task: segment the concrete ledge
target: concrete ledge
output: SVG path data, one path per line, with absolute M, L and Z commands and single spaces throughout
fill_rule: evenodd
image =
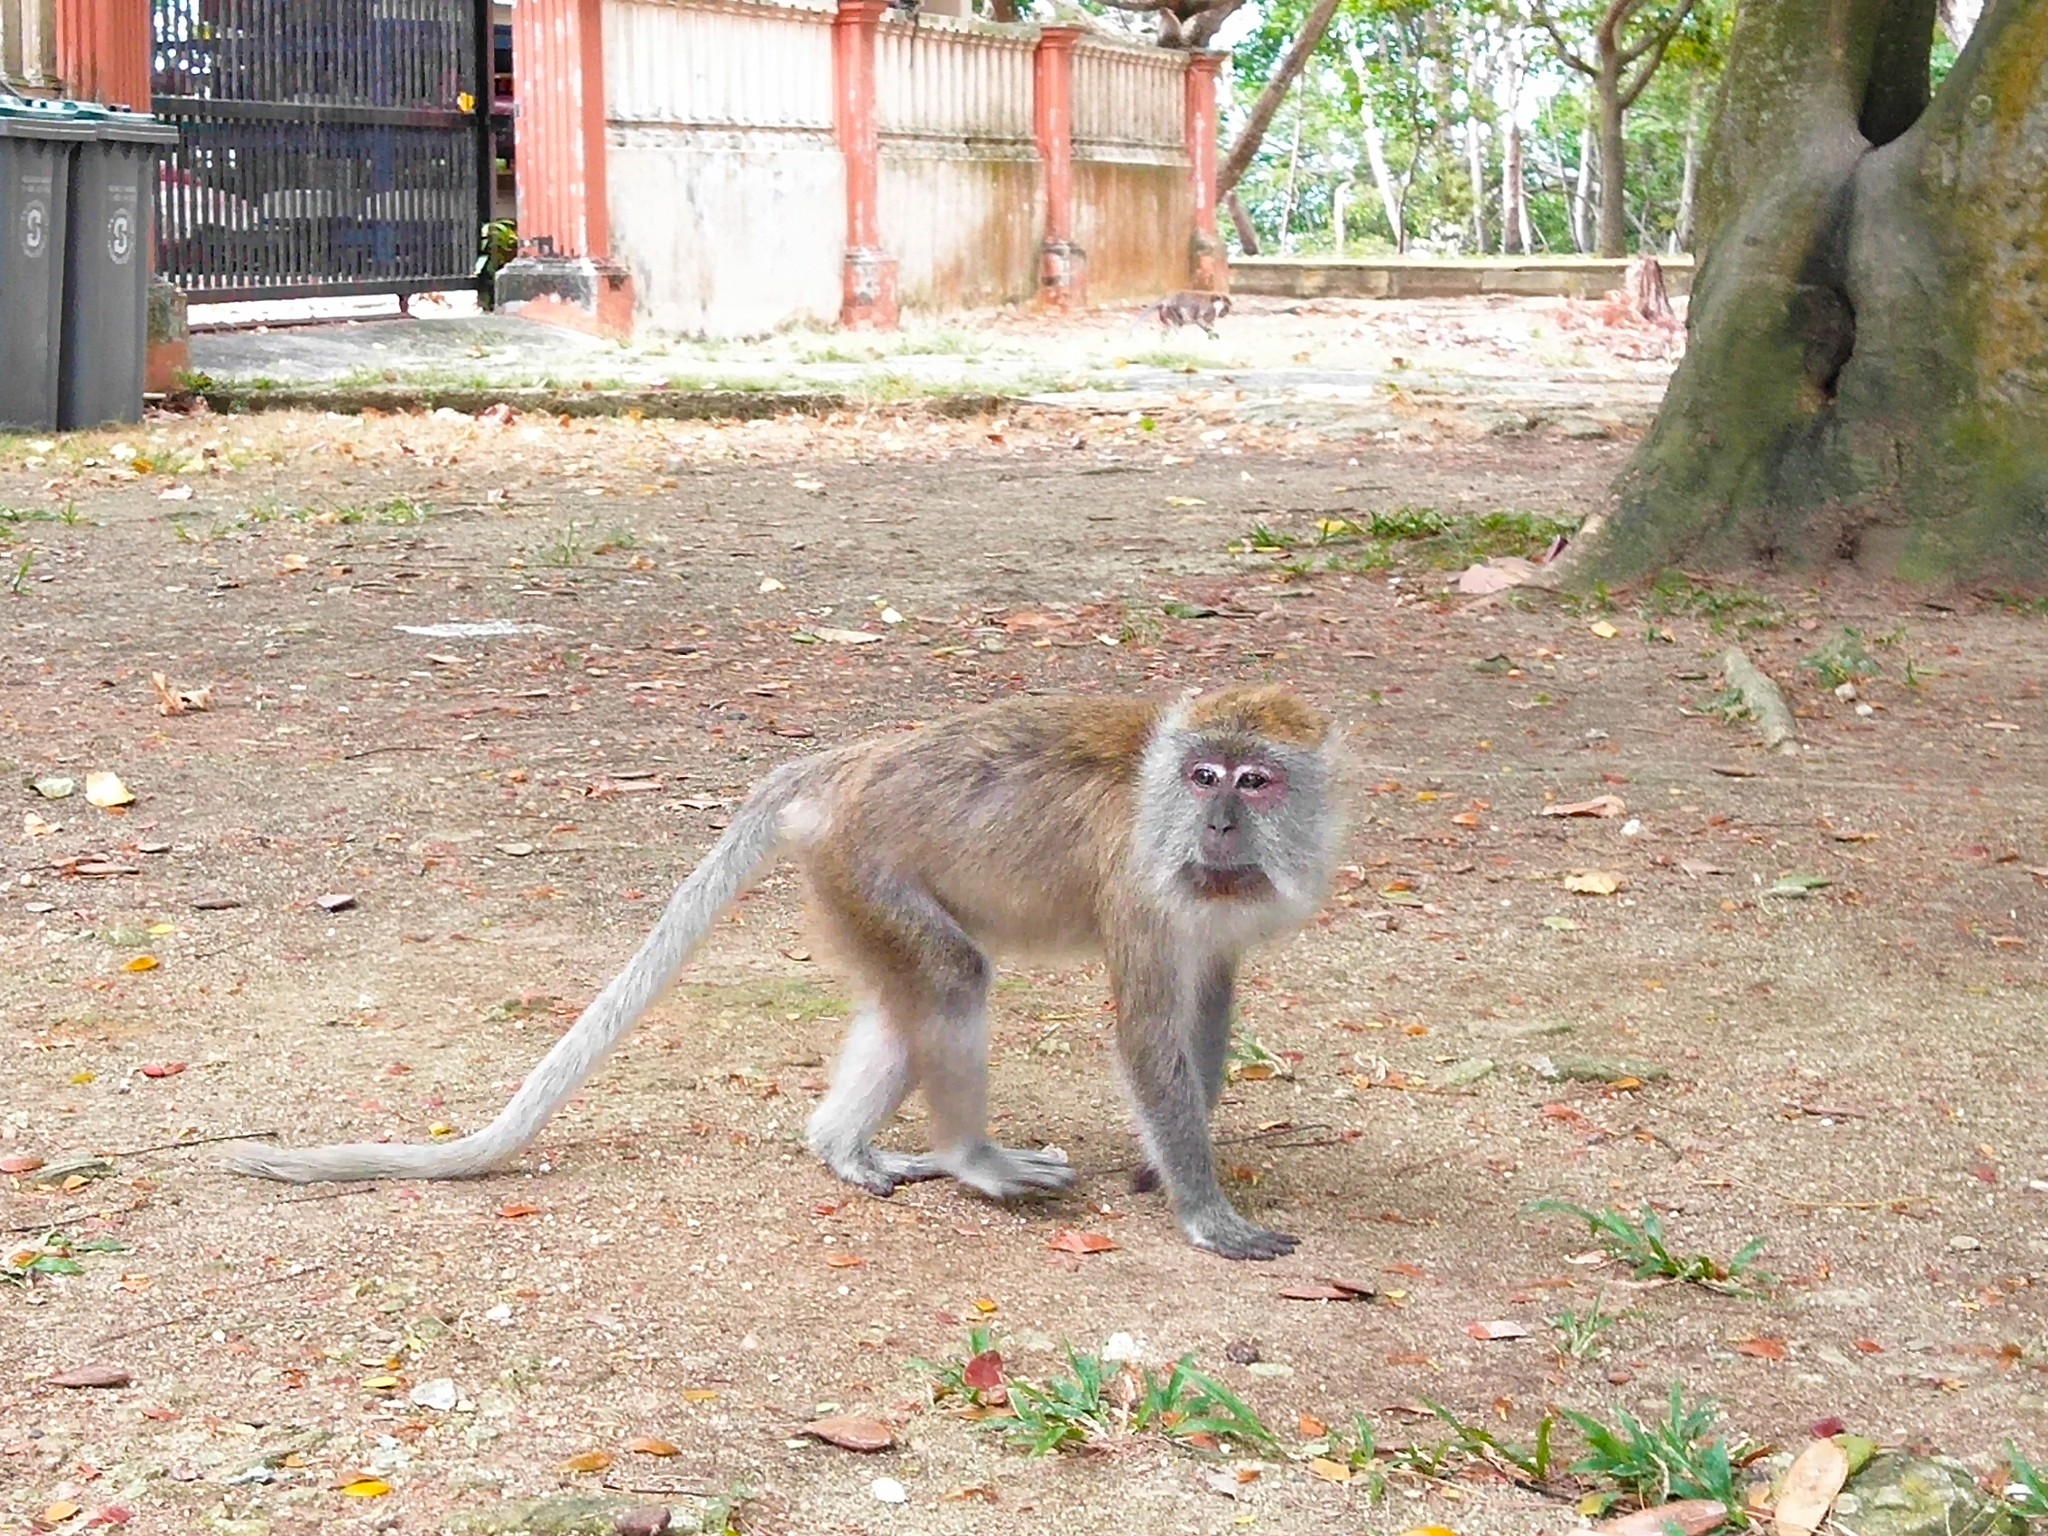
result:
M 672 420 L 754 420 L 793 414 L 822 416 L 840 410 L 888 408 L 948 418 L 967 418 L 998 411 L 1014 403 L 1017 397 L 984 392 L 924 395 L 883 402 L 854 393 L 820 391 L 672 390 L 650 389 L 575 391 L 543 388 L 329 387 L 260 388 L 211 384 L 193 393 L 218 414 L 305 409 L 353 415 L 368 410 L 398 412 L 448 409 L 474 415 L 501 403 L 519 412 L 586 417 L 637 415 Z
M 1231 289 L 1237 295 L 1302 298 L 1330 297 L 1386 299 L 1452 298 L 1491 294 L 1595 299 L 1623 285 L 1627 260 L 1575 257 L 1448 260 L 1417 258 L 1346 259 L 1239 256 L 1230 261 Z M 1676 297 L 1690 293 L 1694 262 L 1690 256 L 1658 257 L 1669 295 Z

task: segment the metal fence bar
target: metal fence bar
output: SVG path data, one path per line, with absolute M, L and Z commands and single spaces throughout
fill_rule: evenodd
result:
M 153 110 L 182 131 L 158 183 L 157 272 L 190 294 L 212 298 L 301 297 L 325 293 L 405 293 L 469 285 L 492 184 L 488 136 L 489 0 L 154 0 Z

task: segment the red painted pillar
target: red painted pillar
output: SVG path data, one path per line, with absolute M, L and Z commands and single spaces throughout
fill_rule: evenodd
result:
M 151 76 L 152 26 L 150 0 L 58 0 L 55 19 L 57 71 L 64 93 L 71 98 L 124 106 L 141 113 L 151 110 Z
M 513 7 L 514 98 L 518 113 L 516 174 L 520 253 L 496 275 L 497 299 L 506 312 L 615 336 L 631 333 L 634 296 L 629 273 L 611 260 L 602 0 L 522 0 Z
M 876 43 L 879 24 L 888 7 L 887 0 L 839 0 L 834 30 L 835 122 L 845 167 L 847 214 L 841 321 L 847 327 L 893 329 L 898 321 L 897 261 L 882 249 L 879 224 L 879 133 L 876 84 Z
M 1039 296 L 1042 302 L 1064 309 L 1079 309 L 1085 304 L 1085 252 L 1074 242 L 1073 111 L 1073 66 L 1076 44 L 1084 30 L 1074 26 L 1050 26 L 1042 28 L 1034 57 L 1034 130 L 1044 178 L 1045 224 L 1041 251 Z
M 1191 243 L 1192 282 L 1198 290 L 1227 292 L 1229 275 L 1225 249 L 1218 235 L 1218 154 L 1217 80 L 1223 57 L 1221 53 L 1191 53 L 1185 75 L 1186 141 L 1193 195 L 1193 227 Z

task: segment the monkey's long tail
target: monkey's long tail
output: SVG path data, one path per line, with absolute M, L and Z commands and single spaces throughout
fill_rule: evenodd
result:
M 484 1129 L 448 1143 L 410 1144 L 355 1143 L 308 1149 L 282 1149 L 249 1145 L 229 1155 L 224 1164 L 231 1171 L 295 1183 L 399 1177 L 449 1179 L 476 1176 L 495 1169 L 529 1145 L 555 1110 L 576 1090 L 675 977 L 721 914 L 771 861 L 780 846 L 782 812 L 816 783 L 827 756 L 798 759 L 775 772 L 748 798 L 702 863 L 676 889 L 657 923 L 626 966 L 604 988 L 528 1076 L 504 1110 Z

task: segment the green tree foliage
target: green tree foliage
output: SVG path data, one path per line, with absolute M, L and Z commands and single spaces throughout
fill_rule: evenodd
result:
M 1238 189 L 1264 250 L 1312 254 L 1503 250 L 1503 224 L 1519 222 L 1503 192 L 1503 167 L 1516 129 L 1530 247 L 1563 254 L 1592 248 L 1597 239 L 1599 113 L 1592 81 L 1562 63 L 1530 0 L 1343 0 L 1325 38 L 1274 119 Z M 1661 252 L 1690 246 L 1690 187 L 1695 186 L 1735 0 L 1697 0 L 1625 119 L 1627 180 L 1623 219 L 1631 249 Z M 1224 137 L 1233 138 L 1311 9 L 1312 0 L 1265 0 L 1246 38 L 1232 49 Z M 1578 14 L 1560 4 L 1551 17 L 1561 29 Z

